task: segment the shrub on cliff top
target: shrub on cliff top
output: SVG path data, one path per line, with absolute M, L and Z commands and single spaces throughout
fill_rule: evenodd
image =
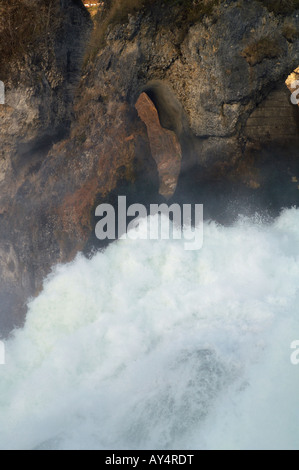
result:
M 292 24 L 286 24 L 283 29 L 283 34 L 286 39 L 290 42 L 292 42 L 297 41 L 295 40 L 299 38 L 299 30 Z
M 280 45 L 277 39 L 270 37 L 264 37 L 253 43 L 247 46 L 243 51 L 242 56 L 246 59 L 250 66 L 254 66 L 262 62 L 265 58 L 272 59 L 278 57 L 282 52 Z
M 0 72 L 3 73 L 7 66 L 11 61 L 20 59 L 37 46 L 47 42 L 49 33 L 54 31 L 60 23 L 60 19 L 58 14 L 59 0 L 40 0 L 34 3 L 27 0 L 1 0 L 0 11 Z
M 205 15 L 211 14 L 212 11 L 215 5 L 219 4 L 221 0 L 144 0 L 106 0 L 106 12 L 109 19 L 109 25 L 120 24 L 128 21 L 128 15 L 136 13 L 146 7 L 150 7 L 156 3 L 160 8 L 162 3 L 170 8 L 180 7 L 180 13 L 184 14 L 184 19 L 190 22 L 199 20 Z
M 168 24 L 173 26 L 177 25 L 181 28 L 182 32 L 187 31 L 189 26 L 199 21 L 205 16 L 211 14 L 216 5 L 220 4 L 221 0 L 131 0 L 106 0 L 104 9 L 99 11 L 94 20 L 94 31 L 91 38 L 90 47 L 86 58 L 86 62 L 94 58 L 97 53 L 105 44 L 105 39 L 108 29 L 119 24 L 124 24 L 128 22 L 129 15 L 133 15 L 146 8 L 151 7 L 157 11 L 160 16 L 161 24 L 163 21 L 163 15 L 161 18 L 161 7 L 163 4 L 167 6 L 167 12 Z

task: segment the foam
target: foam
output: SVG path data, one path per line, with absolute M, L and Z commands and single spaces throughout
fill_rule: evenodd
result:
M 290 343 L 299 337 L 298 302 L 299 270 L 299 210 L 286 210 L 272 225 L 243 218 L 231 228 L 205 222 L 203 250 L 189 252 L 184 250 L 183 241 L 120 240 L 89 261 L 80 255 L 73 263 L 57 267 L 45 282 L 43 292 L 30 303 L 26 324 L 6 344 L 6 365 L 0 367 L 0 415 L 1 419 L 0 444 L 1 449 L 139 449 L 286 448 L 299 448 L 299 368 L 290 364 Z

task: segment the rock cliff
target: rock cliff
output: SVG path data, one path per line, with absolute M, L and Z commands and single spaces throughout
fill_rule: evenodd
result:
M 46 238 L 47 226 L 50 222 L 46 215 L 47 199 L 51 200 L 52 196 L 48 191 L 49 176 L 43 188 L 35 184 L 43 165 L 47 163 L 47 155 L 54 142 L 67 135 L 72 118 L 74 92 L 80 79 L 85 44 L 88 40 L 92 24 L 88 13 L 80 2 L 53 0 L 2 0 L 0 10 L 0 78 L 5 86 L 5 105 L 0 105 L 0 294 L 0 323 L 1 333 L 6 332 L 15 324 L 20 324 L 25 312 L 24 303 L 29 296 L 35 294 L 40 283 L 37 279 L 41 279 L 52 264 L 52 247 L 51 240 Z
M 240 206 L 265 207 L 274 213 L 283 206 L 298 204 L 298 179 L 299 109 L 291 103 L 285 80 L 299 65 L 299 13 L 296 2 L 266 2 L 247 0 L 184 2 L 171 0 L 135 2 L 124 1 L 122 11 L 109 1 L 96 20 L 96 27 L 86 50 L 86 39 L 90 29 L 90 20 L 80 1 L 65 0 L 57 3 L 61 20 L 46 43 L 34 45 L 32 50 L 15 59 L 2 71 L 6 88 L 6 106 L 0 106 L 1 165 L 0 170 L 0 275 L 1 331 L 6 332 L 24 319 L 24 304 L 28 296 L 38 293 L 43 278 L 57 262 L 70 261 L 80 249 L 89 254 L 98 244 L 94 238 L 94 207 L 101 202 L 115 203 L 118 194 L 126 194 L 129 201 L 147 204 L 158 201 L 204 202 L 207 215 L 225 221 L 237 215 Z M 81 79 L 78 83 L 84 52 L 85 61 Z

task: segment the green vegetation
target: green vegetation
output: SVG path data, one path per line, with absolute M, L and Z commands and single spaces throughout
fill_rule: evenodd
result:
M 253 43 L 247 46 L 243 51 L 242 56 L 245 57 L 250 66 L 254 66 L 259 63 L 261 63 L 264 59 L 269 58 L 269 59 L 279 57 L 282 51 L 277 39 L 270 37 L 264 37 Z

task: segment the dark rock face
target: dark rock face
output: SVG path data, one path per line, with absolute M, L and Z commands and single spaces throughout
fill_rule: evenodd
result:
M 144 91 L 140 96 L 135 105 L 141 120 L 146 124 L 152 155 L 156 162 L 159 175 L 159 180 L 160 184 L 159 189 L 159 194 L 168 199 L 174 195 L 181 168 L 181 148 L 176 135 L 174 132 L 166 129 L 161 126 L 157 110 L 148 95 Z
M 71 0 L 53 0 L 53 11 L 49 9 L 50 21 L 55 22 L 55 15 L 60 16 L 52 30 L 41 31 L 47 38 L 30 37 L 33 33 L 24 29 L 23 34 L 29 36 L 25 51 L 16 43 L 15 48 L 19 47 L 21 51 L 14 56 L 5 58 L 0 70 L 1 78 L 5 83 L 6 97 L 6 106 L 1 108 L 0 120 L 1 156 L 12 154 L 15 149 L 14 167 L 17 167 L 33 155 L 38 148 L 39 155 L 41 147 L 45 151 L 66 132 L 71 121 L 74 89 L 80 78 L 85 43 L 92 25 L 88 14 L 81 4 L 81 8 Z M 2 14 L 1 21 L 3 28 L 11 20 L 10 14 L 15 21 L 20 20 L 8 9 L 4 9 Z M 39 0 L 31 11 L 36 11 L 46 0 Z M 25 6 L 22 14 L 26 15 L 26 5 L 31 8 L 31 3 L 27 0 L 20 4 Z M 34 20 L 38 20 L 38 13 L 36 13 Z M 47 14 L 48 10 L 42 10 L 43 14 Z M 26 23 L 26 17 L 22 20 Z M 41 27 L 45 26 L 43 22 Z
M 5 83 L 5 105 L 0 105 L 0 284 L 0 335 L 5 333 L 24 319 L 24 302 L 28 296 L 35 294 L 45 273 L 44 266 L 50 267 L 57 246 L 44 235 L 50 230 L 51 222 L 47 217 L 46 212 L 53 196 L 48 190 L 49 177 L 43 181 L 44 185 L 39 187 L 37 174 L 47 162 L 47 154 L 54 142 L 67 135 L 72 117 L 72 107 L 74 91 L 80 79 L 84 48 L 91 29 L 91 21 L 81 2 L 76 3 L 71 0 L 57 1 L 50 3 L 60 17 L 56 28 L 43 33 L 47 36 L 40 41 L 32 42 L 32 48 L 16 44 L 15 46 L 24 47 L 25 53 L 6 57 L 5 64 L 1 63 L 0 79 Z M 33 4 L 37 10 L 46 3 L 41 0 L 37 2 L 24 1 L 21 5 L 11 2 L 2 5 L 0 28 L 5 36 L 6 29 L 17 13 L 20 5 L 23 9 L 23 22 L 32 21 L 26 17 L 26 12 L 34 14 Z M 32 31 L 24 28 L 24 32 L 32 35 Z
M 182 167 L 173 201 L 184 202 L 205 202 L 206 216 L 229 222 L 244 206 L 252 208 L 270 206 L 272 214 L 284 206 L 298 203 L 298 195 L 290 181 L 288 172 L 298 173 L 298 160 L 294 155 L 298 146 L 298 109 L 290 103 L 290 97 L 285 84 L 286 79 L 299 63 L 299 20 L 298 11 L 284 15 L 276 15 L 263 6 L 262 2 L 247 1 L 216 2 L 211 12 L 186 28 L 180 16 L 180 8 L 170 10 L 165 3 L 153 4 L 150 10 L 129 18 L 128 23 L 108 29 L 105 47 L 100 50 L 95 61 L 88 70 L 86 81 L 102 83 L 101 95 L 104 101 L 112 96 L 115 103 L 125 100 L 133 106 L 142 92 L 146 92 L 158 111 L 161 125 L 176 134 L 182 150 Z M 277 185 L 277 179 L 282 177 L 281 166 L 289 158 L 292 169 L 288 171 L 286 163 L 283 176 L 284 196 L 274 204 L 268 189 Z M 277 105 L 277 116 L 264 116 L 263 121 L 256 121 L 256 115 L 265 107 L 270 111 L 269 102 L 274 100 Z M 231 209 L 231 203 L 236 205 L 235 211 Z M 257 125 L 254 133 L 254 119 Z
M 208 14 L 188 27 L 177 20 L 181 13 L 176 10 L 170 11 L 164 3 L 151 7 L 151 13 L 146 12 L 131 18 L 128 23 L 110 29 L 106 41 L 106 47 L 101 49 L 96 60 L 87 73 L 87 80 L 104 84 L 102 91 L 104 100 L 112 94 L 115 102 L 125 100 L 133 106 L 142 92 L 146 92 L 156 107 L 162 126 L 176 133 L 182 151 L 182 167 L 173 201 L 181 203 L 195 201 L 204 203 L 206 217 L 212 217 L 224 222 L 232 219 L 241 211 L 268 207 L 273 214 L 283 206 L 298 203 L 298 194 L 290 183 L 289 172 L 298 174 L 298 160 L 295 156 L 298 145 L 298 109 L 290 103 L 290 96 L 285 85 L 285 80 L 298 64 L 298 12 L 278 16 L 264 7 L 261 2 L 221 2 Z M 263 122 L 258 122 L 259 131 L 253 132 L 253 122 L 264 107 L 268 107 L 274 96 L 279 111 L 276 116 L 265 116 Z M 277 181 L 281 183 L 283 196 L 273 198 L 273 187 L 277 188 Z M 290 123 L 286 123 L 286 112 Z M 291 168 L 286 164 L 289 159 Z
M 176 6 L 172 9 L 162 2 L 153 3 L 150 10 L 145 9 L 120 24 L 108 27 L 105 39 L 85 68 L 74 101 L 73 93 L 79 78 L 86 38 L 90 29 L 90 20 L 80 2 L 65 0 L 58 2 L 63 18 L 62 26 L 48 44 L 48 50 L 36 51 L 22 62 L 13 64 L 6 79 L 6 106 L 0 106 L 0 273 L 1 333 L 5 334 L 16 324 L 22 324 L 26 299 L 41 290 L 43 279 L 55 264 L 72 260 L 80 249 L 87 253 L 100 246 L 94 235 L 94 208 L 101 202 L 117 203 L 117 195 L 126 195 L 129 203 L 154 203 L 171 197 L 170 202 L 204 202 L 206 216 L 226 221 L 238 214 L 239 206 L 266 207 L 273 213 L 282 207 L 298 203 L 298 123 L 298 107 L 289 104 L 290 94 L 283 83 L 299 62 L 299 12 L 278 16 L 262 6 L 261 2 L 243 0 L 217 3 L 200 19 L 184 25 L 184 7 Z M 147 106 L 143 103 L 139 118 L 135 105 L 142 95 L 148 98 Z M 165 152 L 165 141 L 171 142 L 171 152 Z

